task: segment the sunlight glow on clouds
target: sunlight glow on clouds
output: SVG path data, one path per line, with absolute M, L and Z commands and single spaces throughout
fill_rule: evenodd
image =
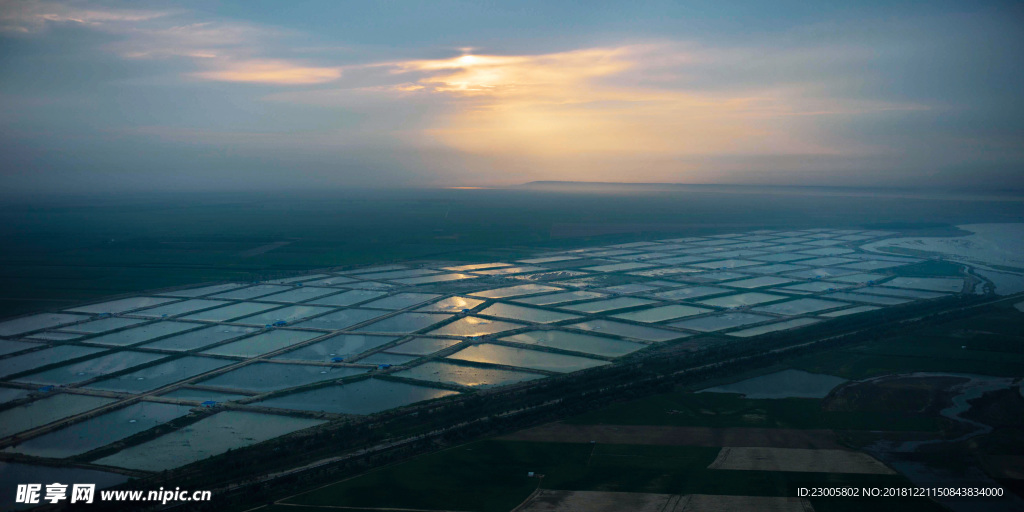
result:
M 468 54 L 447 59 L 409 61 L 386 64 L 394 75 L 414 74 L 425 75 L 415 81 L 394 85 L 390 91 L 454 97 L 453 111 L 442 118 L 424 134 L 457 149 L 477 153 L 520 153 L 555 156 L 568 152 L 685 155 L 710 154 L 715 152 L 837 154 L 841 149 L 822 146 L 794 136 L 790 131 L 773 129 L 772 120 L 776 117 L 851 114 L 876 109 L 908 107 L 801 98 L 787 90 L 754 90 L 731 93 L 687 90 L 673 83 L 696 57 L 680 43 L 599 48 L 549 54 L 505 56 Z
M 222 64 L 217 70 L 204 72 L 194 73 L 193 76 L 203 79 L 216 81 L 262 83 L 268 84 L 295 85 L 320 84 L 337 80 L 341 75 L 341 68 L 303 66 L 292 62 L 281 60 L 248 60 Z
M 1011 11 L 992 6 L 965 14 L 954 8 L 924 15 L 907 6 L 898 17 L 871 5 L 850 17 L 845 9 L 743 6 L 728 13 L 776 18 L 751 34 L 721 21 L 722 12 L 689 9 L 691 17 L 619 20 L 628 9 L 611 3 L 570 27 L 543 12 L 566 13 L 578 8 L 539 2 L 518 13 L 528 26 L 514 29 L 490 16 L 503 9 L 463 9 L 466 18 L 445 16 L 446 1 L 397 9 L 323 2 L 281 12 L 235 0 L 198 5 L 174 0 L 0 0 L 0 44 L 5 45 L 0 87 L 0 144 L 17 152 L 7 169 L 60 173 L 67 169 L 118 169 L 145 174 L 154 150 L 166 150 L 165 168 L 191 167 L 203 182 L 209 169 L 220 169 L 227 183 L 239 169 L 289 182 L 291 172 L 339 180 L 380 181 L 385 174 L 409 183 L 492 185 L 543 179 L 630 181 L 719 181 L 722 177 L 809 171 L 831 178 L 870 181 L 897 168 L 912 183 L 939 167 L 971 170 L 980 161 L 1012 177 L 1024 160 L 1020 134 L 1021 34 Z

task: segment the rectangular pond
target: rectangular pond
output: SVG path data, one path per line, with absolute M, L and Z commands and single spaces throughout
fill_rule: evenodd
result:
M 186 351 L 193 350 L 238 337 L 257 332 L 258 328 L 226 325 L 215 325 L 158 340 L 144 345 L 145 348 L 178 351 Z
M 650 268 L 658 265 L 648 263 L 628 262 L 619 263 L 586 267 L 581 270 L 592 272 L 619 272 Z
M 287 291 L 280 292 L 258 298 L 262 301 L 268 301 L 290 303 L 305 302 L 341 292 L 335 288 L 310 286 L 300 286 Z
M 281 364 L 265 362 L 258 362 L 213 377 L 196 383 L 201 385 L 258 392 L 266 392 L 299 386 L 321 381 L 339 379 L 361 374 L 369 371 L 364 368 L 321 366 L 293 364 Z
M 337 357 L 346 362 L 355 356 L 368 351 L 373 350 L 399 339 L 393 336 L 380 336 L 356 334 L 342 334 L 272 357 L 276 360 L 287 360 L 321 362 L 333 362 Z
M 143 326 L 135 327 L 87 339 L 87 343 L 111 346 L 127 346 L 203 327 L 202 324 L 170 321 L 158 321 Z
M 49 458 L 64 458 L 82 454 L 118 441 L 188 414 L 192 406 L 147 402 L 140 402 L 86 420 L 23 442 L 4 451 Z
M 546 331 L 530 331 L 502 338 L 502 341 L 541 346 L 608 357 L 618 357 L 644 349 L 647 345 L 622 340 L 558 330 L 548 330 Z
M 387 365 L 394 366 L 405 365 L 420 358 L 421 357 L 398 354 L 394 354 L 386 352 L 378 352 L 367 356 L 359 358 L 353 362 L 358 364 L 373 365 Z
M 754 278 L 731 281 L 726 284 L 726 285 L 731 287 L 749 289 L 760 288 L 772 286 L 776 286 L 796 282 L 791 279 L 773 276 L 763 276 Z
M 887 282 L 886 281 L 885 286 L 899 288 L 906 288 L 940 292 L 959 293 L 963 291 L 964 285 L 964 280 L 960 278 L 948 278 L 938 277 L 934 278 L 914 277 L 897 277 Z
M 691 266 L 712 270 L 720 270 L 740 268 L 748 266 L 760 265 L 764 263 L 757 261 L 734 259 L 727 259 L 694 264 Z
M 396 279 L 394 281 L 401 284 L 410 286 L 444 282 L 472 279 L 478 278 L 479 276 L 469 274 L 455 273 L 448 273 L 444 274 L 440 274 L 425 276 L 408 278 Z
M 807 294 L 841 290 L 855 286 L 848 283 L 840 283 L 825 281 L 812 281 L 781 287 L 775 290 L 783 292 Z
M 878 310 L 882 308 L 875 306 L 856 306 L 858 307 L 849 308 L 841 310 L 824 313 L 818 316 L 829 318 L 832 318 L 861 313 Z
M 226 283 L 224 284 L 219 284 L 171 291 L 158 293 L 161 295 L 174 297 L 195 298 L 225 292 L 246 286 L 247 285 L 236 283 Z
M 470 316 L 466 316 L 427 333 L 428 335 L 443 336 L 460 336 L 471 337 L 480 336 L 498 333 L 526 327 L 526 325 L 515 323 Z
M 834 267 L 832 268 L 814 268 L 790 272 L 786 272 L 784 276 L 800 279 L 821 279 L 832 280 L 840 276 L 846 276 L 860 273 L 853 270 Z
M 46 346 L 43 344 L 0 339 L 0 355 L 5 355 L 19 352 L 30 349 L 39 348 Z
M 451 359 L 510 366 L 564 373 L 610 364 L 608 361 L 568 355 L 524 349 L 485 343 L 467 347 L 447 357 Z
M 43 329 L 66 325 L 90 319 L 90 317 L 86 315 L 59 313 L 42 313 L 0 322 L 0 336 L 13 336 Z
M 400 293 L 378 299 L 362 305 L 363 307 L 393 310 L 400 310 L 430 301 L 436 299 L 442 295 L 429 293 Z
M 218 321 L 228 321 L 279 307 L 279 305 L 247 302 L 243 302 L 190 314 L 181 318 L 185 320 Z
M 789 320 L 768 324 L 730 332 L 728 333 L 730 336 L 743 337 L 749 337 L 806 326 L 818 322 L 818 320 L 809 318 L 796 318 Z
M 0 437 L 5 437 L 41 426 L 97 408 L 117 401 L 109 398 L 59 393 L 15 407 L 0 411 Z
M 250 358 L 283 349 L 289 346 L 321 336 L 324 333 L 283 329 L 275 329 L 209 349 L 202 352 L 204 354 L 243 357 Z
M 183 387 L 176 390 L 160 395 L 162 397 L 193 401 L 201 403 L 206 401 L 225 402 L 243 399 L 250 397 L 248 395 L 228 393 Z
M 108 317 L 62 327 L 61 330 L 69 332 L 96 334 L 107 332 L 143 323 L 146 321 L 144 320 L 116 317 Z
M 437 338 L 417 337 L 393 347 L 385 349 L 390 353 L 415 355 L 422 356 L 432 354 L 463 342 L 463 340 L 442 338 Z
M 713 311 L 709 309 L 683 305 L 668 305 L 612 315 L 612 318 L 627 320 L 645 323 L 654 323 L 702 314 Z
M 40 384 L 71 385 L 109 374 L 126 370 L 130 368 L 155 361 L 169 356 L 149 353 L 124 350 L 84 360 L 80 362 L 62 366 L 18 378 L 17 381 Z
M 725 293 L 732 293 L 735 291 L 727 288 L 708 286 L 692 286 L 689 287 L 665 291 L 653 294 L 653 296 L 663 299 L 670 300 L 683 300 L 696 298 Z
M 854 274 L 844 275 L 831 278 L 831 279 L 836 281 L 857 284 L 875 284 L 890 277 L 884 274 L 868 273 L 856 273 Z
M 382 290 L 349 290 L 342 293 L 325 297 L 311 301 L 310 304 L 330 306 L 350 306 L 373 300 L 383 296 L 387 295 L 387 292 Z
M 190 299 L 182 301 L 163 305 L 138 311 L 132 313 L 132 315 L 153 318 L 160 318 L 166 316 L 173 317 L 198 311 L 223 306 L 230 303 L 226 301 L 222 301 L 205 299 Z
M 95 314 L 100 314 L 104 313 L 117 314 L 127 312 L 132 310 L 145 308 L 176 301 L 177 299 L 158 297 L 132 297 L 130 298 L 120 299 L 66 309 L 67 312 L 73 312 Z
M 624 337 L 643 341 L 662 342 L 690 336 L 690 334 L 658 328 L 619 322 L 603 319 L 596 319 L 569 325 L 565 327 L 598 333 Z
M 368 415 L 420 402 L 460 394 L 455 391 L 414 385 L 406 383 L 372 378 L 354 382 L 318 388 L 273 398 L 256 403 L 261 406 L 310 411 L 320 411 L 343 414 Z
M 166 386 L 234 363 L 228 360 L 194 356 L 186 356 L 130 373 L 104 380 L 85 386 L 90 388 L 133 393 L 142 393 Z
M 670 323 L 671 326 L 702 332 L 712 332 L 749 325 L 776 320 L 775 317 L 745 313 L 728 312 Z
M 912 302 L 914 299 L 897 297 L 885 296 L 857 293 L 844 292 L 836 292 L 823 295 L 824 298 L 855 302 L 865 303 L 875 305 L 882 305 L 889 306 L 902 304 Z
M 262 284 L 229 291 L 214 295 L 208 296 L 207 298 L 217 299 L 238 300 L 247 300 L 285 291 L 291 290 L 293 286 L 281 285 Z
M 752 311 L 787 316 L 794 316 L 832 309 L 850 306 L 851 304 L 847 303 L 814 298 L 802 298 L 798 299 L 759 307 L 752 308 Z
M 34 369 L 105 351 L 106 349 L 95 347 L 87 347 L 67 345 L 63 345 L 0 359 L 0 377 L 4 377 L 12 374 L 29 371 Z
M 456 313 L 462 312 L 466 310 L 474 308 L 484 302 L 483 300 L 466 297 L 456 296 L 443 299 L 432 303 L 417 309 L 416 311 L 425 312 L 433 312 Z
M 544 378 L 543 374 L 493 368 L 483 368 L 446 362 L 430 361 L 412 368 L 394 373 L 395 377 L 402 377 L 429 382 L 455 384 L 470 387 L 489 388 Z
M 726 308 L 734 308 L 755 305 L 790 298 L 786 296 L 756 292 L 750 292 L 732 295 L 697 301 L 701 304 Z
M 537 308 L 520 306 L 503 303 L 496 303 L 477 313 L 483 315 L 529 322 L 542 323 L 549 323 L 581 318 L 579 316 L 542 309 Z
M 587 302 L 563 306 L 560 308 L 572 311 L 586 313 L 598 313 L 648 305 L 657 303 L 657 301 L 647 299 L 632 297 L 618 297 L 616 298 Z
M 547 292 L 561 292 L 566 290 L 552 286 L 536 284 L 526 284 L 486 290 L 477 292 L 473 292 L 469 295 L 493 299 L 500 298 L 515 297 L 542 293 Z
M 298 323 L 305 319 L 332 311 L 332 308 L 328 307 L 300 305 L 293 305 L 284 307 L 280 309 L 272 310 L 234 320 L 234 322 L 243 324 L 259 326 L 275 324 L 277 322 L 284 322 L 288 324 Z
M 362 274 L 358 274 L 361 279 L 373 279 L 392 280 L 402 278 L 409 278 L 441 273 L 441 271 L 430 269 L 408 269 L 404 270 L 397 270 Z
M 133 446 L 109 456 L 96 460 L 96 464 L 150 471 L 160 471 L 177 467 L 223 453 L 229 450 L 247 446 L 324 423 L 320 420 L 237 411 L 223 411 L 178 430 L 139 445 Z
M 906 297 L 918 299 L 931 299 L 950 296 L 945 293 L 934 292 L 911 289 L 891 288 L 884 286 L 870 286 L 852 291 L 859 293 L 864 293 L 876 295 L 882 295 L 898 297 Z
M 740 394 L 750 399 L 816 398 L 824 398 L 836 387 L 846 382 L 846 379 L 829 375 L 811 373 L 799 370 L 788 369 L 770 374 L 756 377 L 742 381 L 713 387 L 698 391 L 700 393 L 733 393 Z
M 305 286 L 321 286 L 332 287 L 343 286 L 358 280 L 349 277 L 339 276 L 330 276 L 319 279 L 313 281 L 309 281 L 304 283 Z
M 407 334 L 422 330 L 441 322 L 447 320 L 453 316 L 449 314 L 406 312 L 390 317 L 356 329 L 361 332 L 369 332 L 392 333 Z
M 596 292 L 579 290 L 567 292 L 513 299 L 516 302 L 525 304 L 545 306 L 561 304 L 571 302 L 604 298 L 608 295 Z
M 343 330 L 390 313 L 384 311 L 353 308 L 336 311 L 295 324 L 298 327 L 331 330 Z

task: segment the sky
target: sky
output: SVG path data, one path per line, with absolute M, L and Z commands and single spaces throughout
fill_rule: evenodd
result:
M 42 1 L 0 0 L 0 171 L 4 191 L 41 193 L 95 190 L 215 190 L 392 187 L 508 186 L 537 180 L 1007 189 L 1024 185 L 1024 3 L 975 1 L 727 2 L 400 1 Z

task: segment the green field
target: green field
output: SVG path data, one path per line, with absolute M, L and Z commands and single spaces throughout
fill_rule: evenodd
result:
M 719 448 L 700 447 L 572 444 L 485 440 L 417 458 L 404 463 L 372 471 L 364 475 L 284 500 L 289 506 L 277 506 L 273 510 L 295 510 L 290 505 L 402 508 L 507 512 L 520 503 L 539 485 L 546 489 L 681 494 L 692 493 L 791 496 L 795 486 L 892 485 L 906 482 L 900 476 L 708 470 L 707 466 L 716 458 Z M 935 510 L 928 503 L 919 503 L 919 507 L 905 510 Z M 543 479 L 526 477 L 529 471 L 544 475 Z

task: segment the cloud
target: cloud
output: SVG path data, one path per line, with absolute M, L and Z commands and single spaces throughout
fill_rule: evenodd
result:
M 0 0 L 0 31 L 28 34 L 43 31 L 51 24 L 74 24 L 95 27 L 105 25 L 134 23 L 151 20 L 169 15 L 169 11 L 121 9 L 82 8 L 70 3 L 20 0 Z
M 337 67 L 317 67 L 303 66 L 290 61 L 282 60 L 275 60 L 257 59 L 237 62 L 228 62 L 217 65 L 217 70 L 195 73 L 191 75 L 200 79 L 216 81 L 257 83 L 285 85 L 302 85 L 326 83 L 336 80 L 341 76 L 341 69 Z
M 365 69 L 386 71 L 375 78 L 383 84 L 360 89 L 392 96 L 394 101 L 445 101 L 449 108 L 419 135 L 464 152 L 558 157 L 596 154 L 695 155 L 720 153 L 753 154 L 840 154 L 865 149 L 826 143 L 811 136 L 802 136 L 791 128 L 803 117 L 846 116 L 891 111 L 928 109 L 928 106 L 863 99 L 834 98 L 813 93 L 813 84 L 800 83 L 780 84 L 767 88 L 744 84 L 740 87 L 688 86 L 686 76 L 711 66 L 728 67 L 750 57 L 742 52 L 727 56 L 676 41 L 653 44 L 616 46 L 534 55 L 506 55 L 466 54 L 450 58 L 386 62 L 369 65 Z M 339 95 L 352 96 L 353 91 L 303 93 L 303 102 Z
M 186 11 L 132 10 L 95 7 L 86 9 L 69 2 L 27 2 L 12 0 L 0 0 L 0 26 L 5 31 L 29 35 L 41 34 L 52 28 L 58 28 L 70 24 L 103 33 L 112 39 L 102 46 L 103 50 L 131 60 L 184 59 L 200 70 L 185 73 L 185 77 L 196 80 L 273 84 L 289 86 L 319 84 L 336 80 L 341 76 L 340 66 L 320 66 L 297 60 L 267 56 L 285 35 L 284 31 L 270 27 L 228 20 L 211 20 L 195 21 Z

